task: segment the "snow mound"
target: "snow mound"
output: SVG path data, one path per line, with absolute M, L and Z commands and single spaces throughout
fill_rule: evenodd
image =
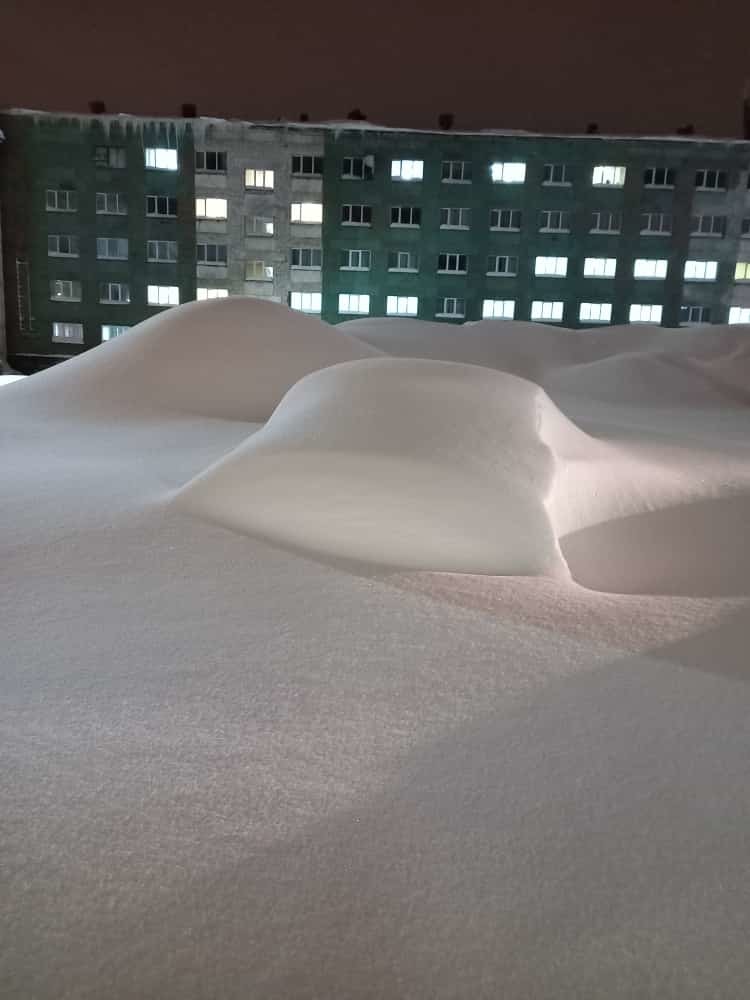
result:
M 179 507 L 226 526 L 318 554 L 397 567 L 501 575 L 542 575 L 568 577 L 546 503 L 554 484 L 557 452 L 584 455 L 590 440 L 561 413 L 538 386 L 513 376 L 481 367 L 439 362 L 382 358 L 342 364 L 306 376 L 289 391 L 265 427 L 185 487 L 175 499 Z
M 347 333 L 276 303 L 241 296 L 189 303 L 155 315 L 118 338 L 27 380 L 23 387 L 14 387 L 19 403 L 25 398 L 46 412 L 63 410 L 73 416 L 76 412 L 126 407 L 134 411 L 155 410 L 176 411 L 209 417 L 256 422 L 266 421 L 286 391 L 305 374 L 339 362 L 375 356 L 381 352 L 351 338 Z

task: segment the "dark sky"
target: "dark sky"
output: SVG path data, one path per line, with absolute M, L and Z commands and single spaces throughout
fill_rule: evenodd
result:
M 750 73 L 750 4 L 723 0 L 436 0 L 429 5 L 407 0 L 158 0 L 149 4 L 47 0 L 0 0 L 0 105 L 86 111 L 89 99 L 104 99 L 109 111 L 177 115 L 182 102 L 193 101 L 202 114 L 253 119 L 296 117 L 304 110 L 314 119 L 342 117 L 359 105 L 371 120 L 394 125 L 433 127 L 440 111 L 454 111 L 457 128 L 499 127 L 575 131 L 596 120 L 602 132 L 669 132 L 689 121 L 706 135 L 740 135 L 742 85 Z

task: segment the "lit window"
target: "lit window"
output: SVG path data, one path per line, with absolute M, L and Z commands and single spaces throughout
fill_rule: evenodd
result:
M 662 319 L 662 305 L 634 304 L 630 306 L 629 315 L 629 323 L 645 323 L 660 324 Z
M 128 304 L 130 301 L 130 293 L 128 284 L 113 282 L 103 282 L 99 284 L 99 302 L 107 304 Z
M 198 243 L 196 247 L 197 263 L 204 265 L 219 266 L 227 266 L 227 247 L 225 244 L 205 243 Z
M 360 180 L 373 178 L 374 172 L 374 157 L 371 155 L 360 157 L 347 157 L 343 159 L 342 168 L 342 178 Z
M 274 235 L 274 221 L 272 217 L 258 216 L 253 216 L 245 219 L 245 236 L 251 236 L 270 237 Z
M 196 150 L 195 155 L 195 168 L 198 172 L 221 173 L 226 173 L 227 169 L 227 153 L 222 151 L 202 151 Z
M 588 303 L 584 302 L 580 304 L 579 313 L 579 321 L 584 322 L 588 322 L 607 323 L 611 322 L 612 308 L 612 303 Z
M 197 287 L 197 300 L 201 301 L 228 297 L 229 293 L 227 288 L 217 287 Z
M 340 270 L 369 270 L 371 265 L 371 250 L 346 249 L 341 251 L 340 258 Z
M 147 301 L 150 306 L 170 306 L 179 304 L 179 286 L 169 286 L 147 285 Z
M 391 206 L 391 218 L 390 225 L 393 227 L 419 227 L 421 224 L 421 208 L 418 206 Z
M 565 277 L 567 274 L 568 257 L 557 257 L 537 256 L 535 260 L 535 275 L 540 276 Z
M 83 326 L 81 323 L 59 322 L 52 323 L 52 341 L 79 344 L 83 344 L 84 340 L 83 333 Z
M 419 269 L 419 258 L 418 253 L 411 251 L 392 251 L 388 253 L 388 271 L 394 271 L 416 273 Z
M 439 307 L 436 315 L 440 317 L 464 318 L 466 313 L 466 302 L 465 298 L 445 297 L 439 300 Z
M 177 261 L 178 257 L 178 245 L 176 241 L 159 241 L 149 240 L 147 243 L 147 262 L 161 262 L 173 263 Z
M 515 311 L 515 300 L 500 300 L 484 299 L 482 306 L 482 318 L 487 319 L 513 319 Z
M 570 213 L 566 211 L 548 210 L 544 210 L 539 213 L 539 229 L 543 232 L 570 232 Z
M 622 217 L 620 212 L 596 211 L 592 213 L 590 233 L 602 233 L 619 234 L 621 230 Z
M 123 260 L 128 259 L 129 253 L 129 243 L 127 238 L 115 238 L 99 237 L 96 241 L 96 249 L 97 259 L 106 259 Z
M 599 258 L 587 257 L 584 261 L 584 277 L 598 277 L 611 278 L 615 277 L 617 264 L 616 258 Z
M 423 180 L 423 160 L 393 160 L 391 164 L 391 178 L 405 181 L 418 180 Z
M 119 147 L 105 146 L 95 147 L 94 158 L 94 162 L 96 166 L 117 169 L 123 169 L 127 166 L 126 157 L 126 149 Z
M 321 224 L 323 216 L 323 207 L 321 203 L 291 203 L 291 222 L 302 224 Z
M 514 209 L 492 209 L 490 212 L 490 228 L 494 230 L 503 231 L 520 231 L 522 218 L 521 211 Z
M 468 269 L 467 255 L 458 253 L 443 253 L 438 255 L 438 272 L 466 274 Z
M 727 186 L 727 172 L 723 170 L 710 169 L 696 170 L 695 179 L 695 187 L 700 190 L 726 190 Z
M 202 198 L 196 198 L 196 218 L 210 220 L 226 220 L 228 216 L 227 199 L 219 198 Z
M 635 278 L 646 279 L 663 279 L 667 276 L 668 260 L 664 259 L 635 259 L 633 274 Z
M 564 304 L 562 301 L 548 301 L 534 300 L 531 306 L 531 317 L 532 321 L 550 321 L 555 322 L 562 321 Z
M 272 281 L 274 276 L 274 268 L 263 260 L 252 260 L 246 262 L 245 269 L 245 281 Z
M 718 262 L 714 261 L 694 260 L 686 260 L 684 268 L 684 280 L 712 281 L 716 280 L 717 274 Z
M 50 281 L 50 299 L 58 301 L 81 301 L 81 282 L 77 280 L 66 280 L 54 279 Z
M 323 172 L 323 157 L 312 155 L 296 155 L 292 157 L 292 174 L 298 176 L 321 176 Z
M 95 206 L 96 214 L 106 214 L 123 215 L 127 214 L 127 201 L 125 193 L 111 192 L 96 192 Z
M 671 214 L 656 212 L 647 212 L 641 214 L 641 227 L 640 231 L 641 235 L 650 235 L 666 236 L 671 235 L 673 219 Z
M 251 168 L 245 169 L 245 187 L 249 189 L 255 189 L 272 190 L 274 187 L 274 171 L 269 169 Z
M 711 321 L 711 310 L 709 306 L 697 305 L 686 305 L 681 307 L 680 314 L 680 321 L 681 325 L 698 325 L 709 324 Z
M 370 308 L 370 298 L 369 294 L 353 294 L 341 293 L 338 297 L 338 310 L 339 314 L 369 314 Z
M 726 229 L 726 216 L 722 215 L 697 215 L 691 217 L 691 235 L 696 236 L 705 236 L 719 238 L 724 237 Z
M 735 307 L 730 307 L 728 320 L 729 324 L 750 324 L 750 308 L 734 306 Z
M 750 262 L 744 262 L 740 261 L 736 263 L 734 275 L 734 281 L 750 281 Z
M 469 229 L 471 222 L 471 208 L 452 208 L 448 207 L 440 209 L 440 227 L 446 229 Z
M 79 257 L 79 244 L 78 237 L 73 235 L 48 235 L 48 256 L 58 256 Z
M 320 313 L 322 296 L 320 292 L 290 292 L 290 307 L 294 310 L 309 313 Z
M 418 297 L 414 296 L 387 296 L 386 303 L 386 314 L 397 316 L 417 316 L 418 312 Z
M 307 269 L 320 269 L 322 265 L 322 248 L 292 248 L 290 251 L 290 263 L 292 268 Z
M 101 327 L 101 338 L 102 342 L 106 342 L 123 334 L 130 329 L 130 326 L 125 325 L 103 324 Z
M 46 192 L 46 211 L 69 212 L 75 212 L 77 209 L 77 192 L 73 190 L 58 190 L 48 189 Z
M 644 172 L 644 186 L 652 188 L 673 188 L 675 184 L 676 170 L 672 168 L 656 167 L 649 167 Z
M 495 162 L 491 164 L 490 171 L 492 181 L 496 183 L 524 183 L 526 174 L 526 166 L 525 162 Z
M 472 179 L 472 165 L 470 161 L 454 160 L 447 160 L 442 162 L 441 177 L 442 182 L 449 183 L 470 183 Z
M 544 174 L 543 185 L 548 186 L 570 186 L 570 182 L 566 164 L 544 164 Z
M 177 217 L 177 197 L 165 196 L 149 195 L 146 199 L 146 212 L 147 216 L 158 217 Z
M 372 222 L 372 207 L 368 205 L 347 205 L 342 205 L 342 224 L 354 226 L 370 226 Z
M 176 149 L 162 148 L 145 148 L 145 168 L 178 171 L 178 158 Z
M 517 275 L 518 271 L 518 256 L 494 255 L 489 255 L 487 259 L 487 275 L 511 277 Z
M 592 178 L 592 182 L 593 186 L 605 186 L 620 187 L 624 186 L 626 175 L 626 168 L 623 166 L 600 165 L 593 167 Z

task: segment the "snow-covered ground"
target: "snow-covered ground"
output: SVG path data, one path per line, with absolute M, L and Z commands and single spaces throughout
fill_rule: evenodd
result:
M 3 388 L 0 401 L 0 997 L 213 1000 L 647 998 L 745 998 L 750 980 L 750 781 L 750 328 L 572 330 L 509 322 L 446 325 L 366 318 L 334 328 L 270 303 L 226 298 L 172 309 L 74 361 Z

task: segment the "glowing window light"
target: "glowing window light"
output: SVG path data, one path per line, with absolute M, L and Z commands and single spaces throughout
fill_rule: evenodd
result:
M 156 147 L 152 148 L 145 148 L 145 166 L 149 169 L 156 169 L 174 171 L 178 171 L 178 161 L 177 150 L 167 148 Z
M 219 220 L 226 220 L 228 216 L 228 204 L 227 199 L 217 198 L 196 198 L 196 216 L 198 219 Z
M 734 306 L 729 308 L 729 316 L 728 320 L 729 324 L 750 324 L 750 308 Z
M 339 314 L 369 314 L 370 308 L 370 298 L 369 294 L 356 294 L 340 293 L 338 297 L 338 310 Z
M 387 296 L 386 307 L 386 311 L 387 315 L 402 316 L 416 316 L 418 313 L 418 297 L 414 296 Z
M 537 256 L 535 260 L 535 275 L 540 276 L 565 277 L 567 274 L 568 257 L 555 257 Z
M 492 181 L 496 183 L 524 183 L 526 176 L 526 162 L 493 162 L 490 167 L 491 177 Z
M 616 258 L 595 258 L 587 257 L 584 261 L 584 277 L 602 277 L 611 278 L 615 277 L 617 262 Z
M 684 280 L 711 281 L 716 281 L 718 265 L 718 261 L 686 260 L 684 267 Z
M 562 301 L 550 301 L 536 300 L 532 302 L 531 311 L 531 319 L 534 321 L 550 321 L 557 322 L 562 320 L 564 304 Z
M 594 322 L 607 323 L 611 322 L 612 308 L 612 303 L 591 303 L 581 302 L 579 310 L 579 320 L 583 322 Z
M 668 261 L 665 259 L 635 259 L 633 274 L 635 278 L 646 279 L 663 279 L 667 276 Z
M 663 309 L 662 305 L 632 304 L 629 311 L 629 323 L 648 323 L 657 324 L 661 323 Z
M 321 224 L 323 216 L 323 207 L 321 203 L 291 203 L 291 222 L 303 224 Z
M 515 300 L 500 300 L 484 299 L 482 306 L 482 318 L 487 319 L 501 319 L 508 320 L 514 318 L 515 308 Z
M 393 160 L 391 166 L 391 178 L 406 181 L 419 180 L 423 180 L 423 173 L 424 161 L 420 160 Z
M 169 286 L 147 285 L 147 304 L 154 306 L 170 306 L 179 304 L 179 286 Z
M 322 294 L 319 292 L 290 292 L 290 307 L 294 310 L 309 313 L 320 313 L 322 305 Z
M 201 301 L 228 297 L 229 293 L 228 288 L 220 288 L 198 287 L 196 297 L 198 301 Z
M 626 175 L 626 169 L 624 166 L 602 165 L 598 165 L 593 167 L 592 178 L 592 186 L 601 186 L 620 187 L 624 186 Z

